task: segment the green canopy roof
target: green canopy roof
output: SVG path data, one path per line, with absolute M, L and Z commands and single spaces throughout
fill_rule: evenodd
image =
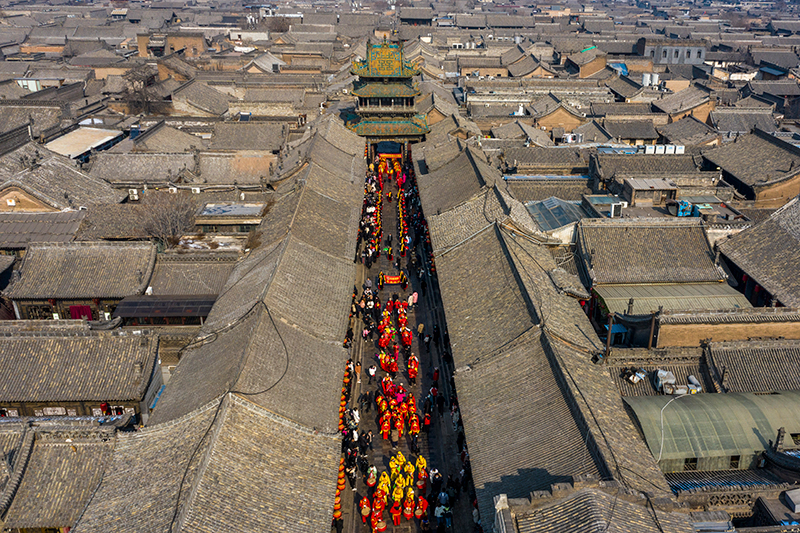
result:
M 634 412 L 652 454 L 657 460 L 661 452 L 661 460 L 743 455 L 766 450 L 775 439 L 779 428 L 783 426 L 788 434 L 800 433 L 800 391 L 787 391 L 778 393 L 761 394 L 755 393 L 730 393 L 726 394 L 704 393 L 679 397 L 671 396 L 628 397 L 624 399 Z M 663 452 L 661 449 L 661 411 L 663 409 Z M 664 406 L 673 399 L 669 406 Z

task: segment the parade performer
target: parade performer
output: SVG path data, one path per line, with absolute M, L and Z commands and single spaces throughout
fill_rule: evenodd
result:
M 394 526 L 400 526 L 401 514 L 402 512 L 399 500 L 396 500 L 391 508 L 390 512 L 392 516 Z
M 369 500 L 366 496 L 361 499 L 360 506 L 362 519 L 362 523 L 365 524 L 367 523 L 367 520 L 371 513 L 371 505 Z
M 419 369 L 419 361 L 416 356 L 412 354 L 408 361 L 408 373 L 409 381 L 412 385 L 416 383 L 415 382 Z
M 415 505 L 413 489 L 409 488 L 406 499 L 404 500 L 402 513 L 405 518 L 410 521 L 412 519 Z

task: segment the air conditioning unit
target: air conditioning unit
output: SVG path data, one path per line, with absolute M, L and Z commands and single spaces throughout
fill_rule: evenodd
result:
M 610 218 L 617 218 L 621 216 L 621 211 L 623 207 L 623 205 L 620 201 L 616 203 L 612 203 L 611 206 L 610 214 Z
M 661 155 L 665 154 L 665 145 L 656 145 L 655 148 L 655 153 Z
M 169 193 L 176 194 L 177 194 L 178 190 L 177 187 L 168 187 Z
M 191 190 L 192 193 L 195 194 L 200 194 L 201 190 L 199 187 L 192 187 Z
M 665 153 L 668 154 L 675 154 L 675 145 L 666 145 L 665 148 Z
M 137 189 L 129 189 L 128 191 L 129 199 L 132 201 L 137 201 L 139 200 L 139 196 L 138 191 Z
M 9 207 L 13 207 L 16 206 L 16 199 L 10 198 L 8 199 L 7 200 L 7 204 Z

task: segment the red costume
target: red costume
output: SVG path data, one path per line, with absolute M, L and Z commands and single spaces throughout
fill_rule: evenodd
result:
M 360 503 L 361 512 L 362 518 L 362 523 L 367 524 L 367 519 L 370 515 L 370 511 L 371 507 L 368 497 L 363 497 Z
M 401 510 L 399 501 L 395 501 L 390 511 L 393 520 L 393 524 L 396 526 L 400 525 L 401 515 Z
M 413 499 L 406 498 L 403 505 L 403 515 L 406 519 L 410 521 L 412 519 L 414 510 L 414 503 Z
M 416 378 L 418 374 L 419 368 L 419 362 L 416 356 L 410 356 L 408 363 L 408 377 L 412 380 Z

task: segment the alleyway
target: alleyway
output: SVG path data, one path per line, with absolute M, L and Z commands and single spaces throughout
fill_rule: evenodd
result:
M 426 529 L 419 518 L 401 519 L 398 527 L 392 524 L 391 508 L 393 501 L 390 493 L 382 515 L 387 531 L 412 532 L 427 530 L 471 533 L 477 530 L 472 518 L 474 493 L 469 472 L 468 457 L 459 446 L 463 441 L 463 429 L 458 423 L 459 411 L 451 405 L 456 398 L 451 378 L 451 367 L 447 362 L 447 338 L 435 275 L 427 252 L 425 224 L 421 216 L 412 168 L 406 167 L 407 179 L 405 184 L 407 208 L 404 212 L 411 244 L 408 250 L 398 261 L 399 236 L 397 193 L 397 180 L 383 182 L 381 218 L 382 240 L 380 258 L 368 269 L 359 259 L 357 286 L 359 299 L 369 277 L 383 307 L 396 293 L 401 303 L 416 291 L 418 295 L 417 305 L 407 310 L 408 328 L 414 333 L 410 351 L 419 358 L 419 374 L 414 384 L 409 382 L 408 359 L 403 350 L 399 334 L 397 344 L 401 346 L 394 383 L 401 385 L 416 399 L 416 412 L 422 427 L 425 416 L 425 398 L 429 397 L 437 368 L 439 393 L 444 399 L 443 409 L 439 410 L 436 399 L 430 404 L 430 426 L 419 433 L 419 454 L 425 458 L 429 473 L 438 468 L 442 478 L 440 491 L 447 491 L 449 475 L 458 481 L 467 480 L 464 486 L 449 492 L 453 500 L 447 505 L 452 513 L 451 527 L 438 526 L 435 512 L 440 494 L 432 494 L 432 479 L 428 480 L 425 493 L 415 489 L 416 509 L 421 495 L 427 499 L 429 523 Z M 390 460 L 399 450 L 413 465 L 418 457 L 412 450 L 412 440 L 409 434 L 410 419 L 395 451 L 391 442 L 382 438 L 378 409 L 374 400 L 381 380 L 387 373 L 380 369 L 378 332 L 370 339 L 363 339 L 361 334 L 365 326 L 362 317 L 351 317 L 351 326 L 355 333 L 351 351 L 354 364 L 360 363 L 361 371 L 360 380 L 354 380 L 349 408 L 359 408 L 358 435 L 371 430 L 374 437 L 372 449 L 365 453 L 368 464 L 376 466 L 378 476 L 385 471 L 390 472 Z M 341 492 L 342 518 L 345 531 L 355 533 L 372 531 L 369 517 L 363 524 L 359 504 L 365 496 L 372 502 L 376 487 L 369 487 L 360 471 L 354 492 L 349 485 Z M 409 282 L 405 290 L 400 284 L 386 284 L 379 290 L 381 272 L 387 279 L 405 273 Z M 385 249 L 389 233 L 393 239 L 393 261 L 388 257 Z M 368 369 L 372 364 L 378 368 L 376 378 L 369 384 Z M 364 393 L 370 393 L 371 404 L 363 404 Z M 392 325 L 398 328 L 398 314 L 393 312 Z M 424 341 L 426 335 L 430 336 L 429 348 Z M 418 480 L 418 471 L 413 474 L 414 483 Z M 392 195 L 391 202 L 386 196 L 390 191 Z M 418 214 L 417 222 L 415 231 L 414 217 Z M 391 353 L 391 345 L 385 352 Z

